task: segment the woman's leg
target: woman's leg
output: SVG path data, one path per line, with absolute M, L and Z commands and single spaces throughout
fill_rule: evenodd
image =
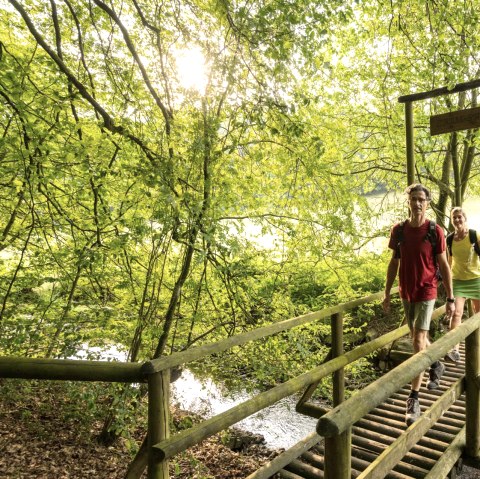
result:
M 465 298 L 461 297 L 455 297 L 455 311 L 452 319 L 450 325 L 450 330 L 454 329 L 460 325 L 462 320 L 465 303 Z M 456 363 L 461 359 L 459 352 L 459 346 L 458 344 L 446 355 L 445 359 L 449 359 Z
M 476 313 L 480 311 L 480 300 L 478 299 L 471 299 L 472 305 L 475 314 Z
M 465 298 L 463 297 L 459 297 L 455 298 L 455 310 L 449 329 L 452 330 L 459 326 L 461 323 L 462 318 L 464 309 L 465 302 Z

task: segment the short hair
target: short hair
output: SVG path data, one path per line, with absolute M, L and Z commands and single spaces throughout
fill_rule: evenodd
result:
M 409 185 L 406 189 L 405 192 L 409 197 L 414 191 L 422 191 L 425 193 L 427 201 L 431 201 L 431 195 L 429 190 L 423 185 L 419 183 Z
M 456 213 L 461 213 L 466 221 L 467 221 L 467 216 L 465 212 L 462 207 L 458 206 L 454 207 L 453 207 L 450 214 L 450 217 L 453 221 L 453 215 Z

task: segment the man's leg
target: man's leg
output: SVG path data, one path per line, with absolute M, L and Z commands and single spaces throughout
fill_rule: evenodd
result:
M 421 374 L 413 379 L 411 383 L 411 389 L 409 397 L 407 400 L 406 409 L 406 423 L 408 427 L 417 420 L 421 413 L 419 402 L 419 392 L 422 382 L 424 373 L 422 372 Z M 412 331 L 412 343 L 415 354 L 416 353 L 425 349 L 430 343 L 428 337 L 428 331 L 420 329 L 414 327 Z
M 411 331 L 413 348 L 415 353 L 419 352 L 425 349 L 430 343 L 428 336 L 431 318 L 433 311 L 435 300 L 425 301 L 417 303 L 410 303 L 404 300 L 403 303 L 408 323 Z M 410 396 L 407 400 L 406 409 L 406 423 L 409 427 L 421 414 L 418 396 L 423 377 L 423 373 L 412 380 Z M 443 364 L 438 361 L 431 366 L 437 366 L 444 367 Z
M 418 335 L 418 345 L 414 346 L 415 352 L 426 348 L 430 343 L 428 339 L 428 334 L 435 301 L 433 300 L 414 303 L 415 307 L 415 318 L 413 328 L 413 339 L 415 343 L 415 335 Z M 439 361 L 435 361 L 430 367 L 429 376 L 429 380 L 427 384 L 427 389 L 435 389 L 439 387 L 440 379 L 444 372 L 445 368 L 444 364 Z M 417 383 L 414 379 L 416 385 L 421 386 L 421 381 Z
M 420 329 L 416 329 L 414 326 L 412 334 L 412 340 L 413 348 L 415 353 L 422 351 L 431 344 L 428 338 L 428 331 Z M 423 378 L 423 371 L 421 374 L 412 380 L 411 386 L 411 390 L 419 391 Z

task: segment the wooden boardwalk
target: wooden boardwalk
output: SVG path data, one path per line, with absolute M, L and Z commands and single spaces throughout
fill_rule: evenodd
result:
M 407 385 L 356 423 L 352 429 L 352 446 L 351 455 L 352 477 L 357 477 L 392 443 L 406 430 L 405 419 L 405 405 L 411 387 Z M 453 440 L 465 424 L 465 398 L 463 394 L 441 417 L 427 433 L 403 458 L 397 466 L 384 477 L 391 479 L 425 478 Z M 324 468 L 323 447 L 320 443 L 300 456 L 279 472 L 277 477 L 284 479 L 319 479 L 324 477 Z M 445 361 L 446 368 L 438 389 L 430 391 L 426 388 L 428 373 L 425 374 L 419 397 L 422 413 L 456 381 L 464 375 L 464 348 L 461 347 L 461 361 L 457 364 Z M 456 471 L 452 470 L 450 477 L 456 477 Z M 431 476 L 427 479 L 438 479 Z M 383 478 L 373 476 L 377 479 Z

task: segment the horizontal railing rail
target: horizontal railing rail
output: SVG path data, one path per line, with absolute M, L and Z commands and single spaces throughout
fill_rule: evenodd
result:
M 266 326 L 221 340 L 215 343 L 211 343 L 196 347 L 167 356 L 140 363 L 131 363 L 116 361 L 103 361 L 60 359 L 30 358 L 0 356 L 0 377 L 30 379 L 123 382 L 145 382 L 148 375 L 189 363 L 210 355 L 225 351 L 233 347 L 242 345 L 248 342 L 263 338 L 318 320 L 325 319 L 338 312 L 346 311 L 381 298 L 383 293 L 380 292 L 344 303 Z
M 56 380 L 96 381 L 113 382 L 123 382 L 127 383 L 144 382 L 147 376 L 144 370 L 144 364 L 140 363 L 129 363 L 113 361 L 101 361 L 31 358 L 7 357 L 0 357 L 0 377 L 9 378 Z
M 307 372 L 256 396 L 232 408 L 174 436 L 154 446 L 161 458 L 166 459 L 194 445 L 208 437 L 263 409 L 301 390 L 310 384 L 322 379 L 343 367 L 387 345 L 408 333 L 408 325 L 399 328 L 362 345 Z
M 321 417 L 318 421 L 316 430 L 318 434 L 325 437 L 331 437 L 341 434 L 356 422 L 425 370 L 434 362 L 441 358 L 456 345 L 480 327 L 480 314 L 477 314 L 433 343 L 426 349 L 416 354 L 369 385 Z
M 334 314 L 350 310 L 354 308 L 383 298 L 384 292 L 378 292 L 365 297 L 359 298 L 351 301 L 293 318 L 276 323 L 224 339 L 215 343 L 211 343 L 192 348 L 185 351 L 174 353 L 167 357 L 163 357 L 151 360 L 145 366 L 145 371 L 150 374 L 191 362 L 202 358 L 212 354 L 217 354 L 237 346 L 245 344 L 248 342 L 260 339 L 315 321 L 326 319 Z M 392 288 L 392 294 L 398 292 L 398 288 Z

